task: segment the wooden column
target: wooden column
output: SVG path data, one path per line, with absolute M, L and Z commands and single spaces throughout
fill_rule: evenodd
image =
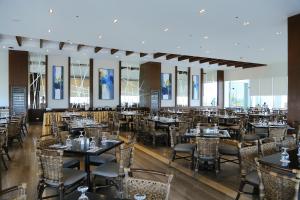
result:
M 70 101 L 70 94 L 71 84 L 69 83 L 71 83 L 70 79 L 71 69 L 71 57 L 68 57 L 68 107 L 71 108 Z
M 205 74 L 203 68 L 201 68 L 200 71 L 200 94 L 199 92 L 200 96 L 200 106 L 203 106 L 203 102 L 204 88 L 204 76 Z
M 190 98 L 191 90 L 190 92 L 191 89 L 191 85 L 190 87 L 191 81 L 191 67 L 188 67 L 188 108 L 190 106 L 191 96 Z
M 93 65 L 93 61 L 92 57 L 89 61 L 89 77 L 90 75 L 89 80 L 90 86 L 89 90 L 90 96 L 90 108 L 94 109 L 93 108 L 93 94 L 94 96 L 93 91 L 94 87 L 93 86 L 93 69 L 94 69 Z
M 46 55 L 45 58 L 45 99 L 46 103 L 45 105 L 47 109 L 48 106 L 48 55 Z
M 175 81 L 174 79 L 175 83 L 174 81 L 175 85 L 175 96 L 174 94 L 175 98 L 175 107 L 177 107 L 177 80 L 178 74 L 177 76 L 178 71 L 178 67 L 176 65 L 175 68 Z
M 222 70 L 217 70 L 217 106 L 220 108 L 224 108 L 224 71 Z
M 122 76 L 121 78 L 122 71 L 121 73 L 122 67 L 122 63 L 123 62 L 119 61 L 119 92 L 118 90 L 119 94 L 119 104 L 121 107 L 121 84 Z
M 299 90 L 300 82 L 300 77 L 299 79 L 300 73 L 300 14 L 288 18 L 288 122 L 291 123 L 295 121 L 300 121 L 300 88 Z

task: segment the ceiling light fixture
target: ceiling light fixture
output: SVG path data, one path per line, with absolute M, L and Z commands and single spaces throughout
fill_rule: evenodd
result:
M 250 22 L 249 21 L 245 21 L 244 20 L 243 25 L 246 26 L 250 25 Z
M 166 28 L 165 27 L 164 32 L 166 32 L 170 29 Z
M 50 15 L 51 14 L 53 13 L 53 9 L 50 8 L 49 11 Z
M 201 9 L 199 12 L 201 14 L 203 14 L 207 11 L 205 9 Z
M 205 36 L 202 38 L 207 39 L 208 39 L 208 36 Z
M 276 32 L 276 35 L 281 35 L 283 33 L 281 32 Z
M 260 51 L 264 51 L 266 49 L 262 48 L 261 47 Z
M 49 52 L 48 48 L 47 50 L 46 48 L 46 52 Z
M 237 46 L 240 44 L 237 42 L 235 42 L 234 45 Z
M 34 39 L 31 38 L 28 40 L 32 41 Z
M 6 46 L 2 46 L 2 48 L 6 48 Z
M 118 19 L 114 19 L 113 22 L 115 25 L 118 21 Z
M 145 44 L 145 41 L 140 42 L 143 44 Z
M 98 39 L 102 39 L 102 36 L 100 35 L 99 34 Z
M 51 31 L 51 29 L 48 29 L 49 34 Z

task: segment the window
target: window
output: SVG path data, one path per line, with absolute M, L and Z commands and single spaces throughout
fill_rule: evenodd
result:
M 238 80 L 236 81 L 225 81 L 225 107 L 245 107 L 243 108 L 249 107 L 249 80 Z
M 29 74 L 28 99 L 29 108 L 35 109 L 44 108 L 46 107 L 46 87 L 45 83 L 46 77 L 46 59 L 45 55 L 30 53 L 29 56 Z
M 179 71 L 178 69 L 177 74 L 177 105 L 180 106 L 188 106 L 188 72 L 186 71 Z
M 140 70 L 139 65 L 130 64 L 124 63 L 122 63 L 121 72 L 121 103 L 124 107 L 125 105 L 129 106 L 133 106 L 139 104 L 140 99 L 139 98 L 139 74 Z
M 82 107 L 88 106 L 90 103 L 90 75 L 89 70 L 90 72 L 89 65 L 89 60 L 87 59 L 81 59 L 83 60 L 75 59 L 71 59 L 70 80 L 70 99 L 71 107 L 77 106 Z
M 211 72 L 207 72 L 204 77 L 204 87 L 203 102 L 203 106 L 217 106 L 217 72 L 215 71 L 209 71 Z

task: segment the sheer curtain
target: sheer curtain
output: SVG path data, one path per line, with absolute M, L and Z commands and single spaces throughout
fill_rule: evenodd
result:
M 208 71 L 204 76 L 204 87 L 203 102 L 203 106 L 216 106 L 217 104 L 217 71 Z

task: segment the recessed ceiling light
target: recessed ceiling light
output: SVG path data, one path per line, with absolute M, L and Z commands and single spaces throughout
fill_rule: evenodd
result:
M 276 32 L 276 35 L 281 35 L 283 33 L 281 32 Z
M 6 46 L 2 46 L 2 48 L 6 48 Z
M 47 50 L 46 48 L 46 52 L 49 52 L 48 48 Z
M 235 42 L 234 45 L 237 46 L 240 44 L 237 42 Z
M 114 19 L 113 22 L 113 23 L 117 23 L 118 21 L 118 19 Z
M 166 32 L 170 29 L 166 28 L 165 27 L 164 32 Z
M 182 47 L 178 46 L 177 45 L 177 49 L 180 49 Z
M 116 55 L 115 57 L 118 58 L 120 57 Z
M 205 36 L 202 38 L 207 39 L 208 39 L 208 36 Z
M 208 50 L 206 51 L 204 52 L 208 54 L 211 52 Z
M 246 26 L 250 25 L 250 22 L 249 21 L 245 21 L 244 20 L 243 25 Z
M 34 39 L 31 38 L 28 40 L 32 41 Z
M 50 8 L 49 11 L 50 15 L 51 14 L 53 13 L 53 9 Z
M 145 41 L 140 42 L 143 44 L 145 44 Z
M 264 48 L 260 48 L 260 51 L 264 51 L 265 49 Z
M 201 14 L 203 14 L 207 11 L 205 9 L 201 9 L 199 12 Z
M 99 34 L 98 39 L 102 39 L 102 36 L 100 35 Z
M 49 34 L 51 31 L 51 29 L 48 29 Z

